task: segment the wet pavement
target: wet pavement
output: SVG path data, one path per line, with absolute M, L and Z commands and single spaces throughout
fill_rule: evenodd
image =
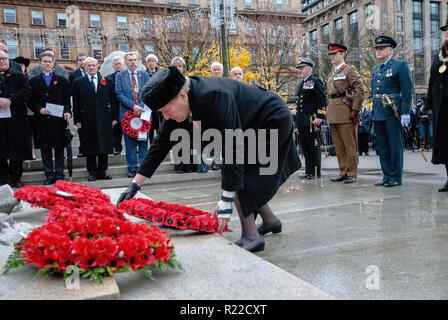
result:
M 269 204 L 283 223 L 283 233 L 265 235 L 266 249 L 256 255 L 339 299 L 448 299 L 448 194 L 436 191 L 447 180 L 444 167 L 424 163 L 418 154 L 407 152 L 405 156 L 405 169 L 403 179 L 403 186 L 391 188 L 375 187 L 374 182 L 381 179 L 378 157 L 374 156 L 360 158 L 359 182 L 349 185 L 331 182 L 330 177 L 337 174 L 336 158 L 324 158 L 322 165 L 322 178 L 317 180 L 301 180 L 296 174 L 289 179 Z M 144 186 L 142 192 L 156 200 L 160 200 L 193 206 L 202 210 L 211 211 L 215 205 L 220 191 L 220 179 Z M 230 241 L 239 240 L 241 230 L 236 212 L 228 225 L 233 230 L 223 236 Z

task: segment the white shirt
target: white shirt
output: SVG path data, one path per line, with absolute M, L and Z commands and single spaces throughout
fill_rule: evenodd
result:
M 134 78 L 136 82 L 138 88 L 138 81 L 137 70 L 136 70 L 133 72 L 132 72 L 129 70 L 127 70 L 129 75 L 129 79 L 130 79 L 132 85 L 132 73 L 134 73 Z

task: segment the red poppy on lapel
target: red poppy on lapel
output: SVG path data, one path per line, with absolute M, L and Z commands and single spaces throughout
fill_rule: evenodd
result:
M 104 77 L 102 77 L 100 81 L 100 84 L 104 86 L 106 85 L 106 81 Z
M 56 85 L 57 85 L 58 81 L 54 81 L 53 84 Z
M 10 73 L 6 73 L 5 75 L 6 77 L 10 77 L 12 75 Z
M 142 73 L 138 74 L 138 78 L 139 77 L 143 76 L 140 74 Z

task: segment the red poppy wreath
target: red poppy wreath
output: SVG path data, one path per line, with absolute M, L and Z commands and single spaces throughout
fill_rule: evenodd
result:
M 149 131 L 151 127 L 151 123 L 150 121 L 142 120 L 139 116 L 135 115 L 133 111 L 132 110 L 128 110 L 124 115 L 121 124 L 123 132 L 132 138 L 138 138 L 139 134 L 140 133 L 144 133 L 149 132 Z

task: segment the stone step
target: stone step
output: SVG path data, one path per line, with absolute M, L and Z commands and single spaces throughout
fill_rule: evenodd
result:
M 46 178 L 44 174 L 43 169 L 37 170 L 24 172 L 22 176 L 22 182 L 24 183 L 41 182 L 45 181 Z M 107 173 L 113 177 L 127 176 L 128 170 L 126 164 L 115 164 L 108 167 Z M 88 172 L 85 165 L 83 167 L 73 168 L 72 180 L 87 180 L 89 176 Z M 167 162 L 165 162 L 160 165 L 155 174 L 165 173 L 170 171 L 174 172 L 174 164 Z M 67 179 L 69 179 L 68 172 L 65 167 L 64 173 Z
M 173 183 L 190 181 L 214 179 L 220 178 L 221 174 L 220 171 L 210 171 L 203 173 L 190 173 L 178 174 L 173 171 L 156 172 L 145 184 Z M 89 182 L 87 177 L 80 177 L 72 179 L 72 181 L 96 188 L 114 188 L 127 187 L 132 179 L 127 177 L 127 170 L 125 174 L 115 176 L 111 174 L 113 176 L 113 180 L 100 180 Z M 42 179 L 37 181 L 26 181 L 25 173 L 21 180 L 25 185 L 42 184 L 45 179 L 44 175 L 42 174 Z M 71 181 L 67 176 L 65 181 Z

